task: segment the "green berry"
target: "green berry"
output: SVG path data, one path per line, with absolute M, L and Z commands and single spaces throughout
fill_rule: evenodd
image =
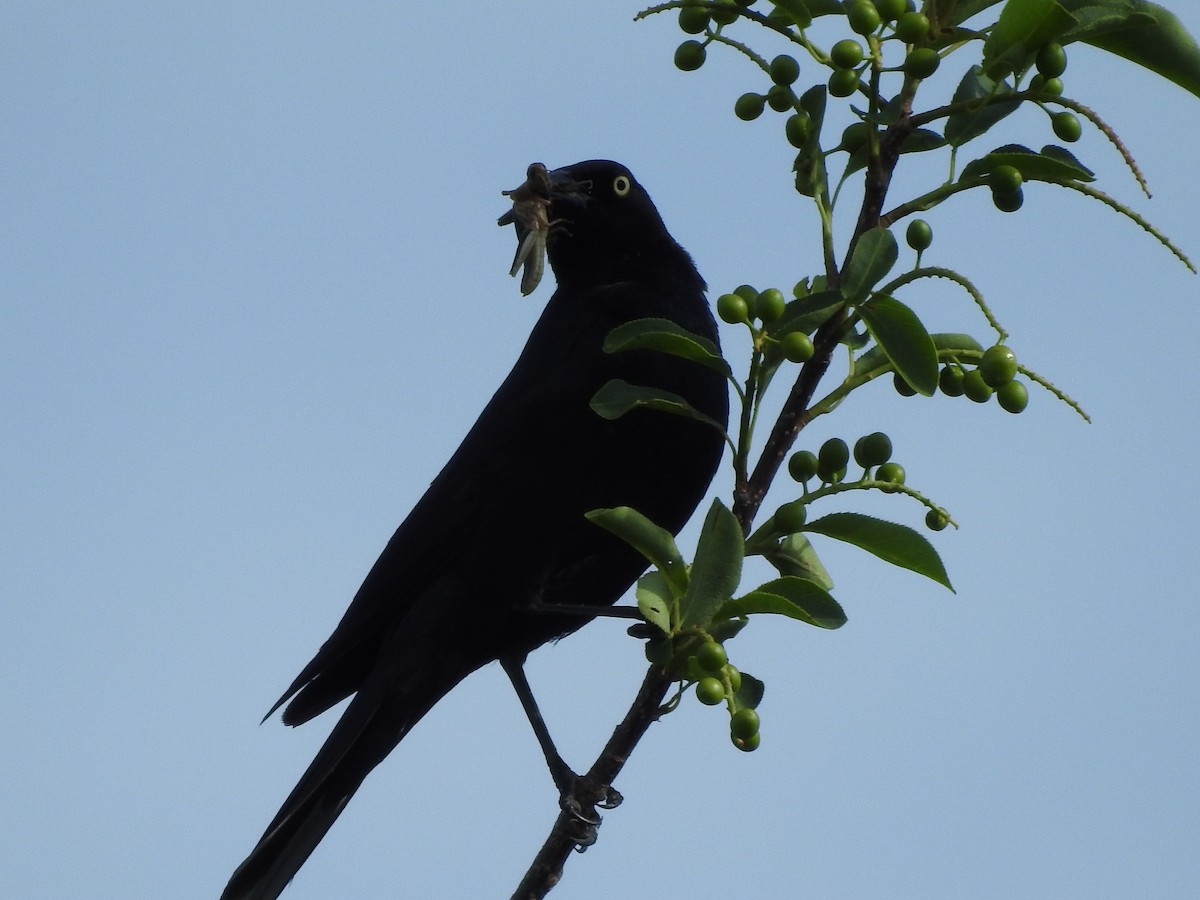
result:
M 782 292 L 775 288 L 770 288 L 761 292 L 756 299 L 755 308 L 758 318 L 764 322 L 772 322 L 777 320 L 783 315 L 786 305 L 786 300 Z
M 951 397 L 961 397 L 964 392 L 964 381 L 965 373 L 959 365 L 947 364 L 939 374 L 939 387 L 944 394 Z
M 928 528 L 936 532 L 944 530 L 948 524 L 948 519 L 944 513 L 936 509 L 930 509 L 925 516 L 925 523 Z
M 904 62 L 903 68 L 906 74 L 917 79 L 924 79 L 933 75 L 940 65 L 940 57 L 935 49 L 928 47 L 918 47 L 910 51 Z
M 784 112 L 793 109 L 796 98 L 794 93 L 789 86 L 773 85 L 768 91 L 766 95 L 766 100 L 771 109 L 777 112 Z
M 841 141 L 841 148 L 851 154 L 867 146 L 873 127 L 864 122 L 854 122 L 844 129 Z
M 1061 140 L 1071 143 L 1078 141 L 1082 133 L 1082 127 L 1077 117 L 1069 111 L 1063 111 L 1054 114 L 1051 118 L 1054 132 Z
M 1036 66 L 1040 74 L 1048 79 L 1057 78 L 1063 74 L 1067 66 L 1067 58 L 1063 46 L 1058 43 L 1051 43 L 1042 47 L 1036 57 Z
M 1027 407 L 1029 396 L 1025 384 L 1016 380 L 1012 380 L 998 388 L 996 392 L 997 403 L 1005 410 L 1014 414 L 1022 412 Z
M 919 252 L 923 251 L 931 245 L 933 237 L 932 227 L 925 220 L 917 219 L 909 223 L 906 232 L 906 240 L 910 248 Z
M 1019 187 L 1016 191 L 1005 193 L 992 191 L 992 198 L 994 206 L 999 210 L 1006 213 L 1012 213 L 1018 211 L 1023 204 L 1023 192 Z
M 813 478 L 817 473 L 819 466 L 819 461 L 816 455 L 807 449 L 793 453 L 788 462 L 789 475 L 797 482 L 804 483 Z
M 748 284 L 741 284 L 734 289 L 734 293 L 743 298 L 749 304 L 755 303 L 759 295 L 757 289 Z
M 907 0 L 875 0 L 875 5 L 882 20 L 887 21 L 894 21 L 901 17 L 908 9 Z
M 685 7 L 680 9 L 679 16 L 679 25 L 682 31 L 689 34 L 699 34 L 705 31 L 709 23 L 709 14 L 707 9 L 699 7 Z
M 730 0 L 716 0 L 714 6 L 710 8 L 710 14 L 714 22 L 719 25 L 728 25 L 735 21 L 738 17 L 739 10 L 737 5 Z
M 924 40 L 930 29 L 929 19 L 923 14 L 916 12 L 906 12 L 896 20 L 895 33 L 900 40 L 907 44 L 917 44 Z
M 1058 97 L 1062 95 L 1064 88 L 1063 81 L 1059 78 L 1045 78 L 1039 74 L 1032 79 L 1030 85 L 1030 89 L 1049 97 Z
M 882 432 L 876 432 L 859 438 L 854 447 L 854 458 L 857 464 L 867 469 L 884 464 L 890 459 L 893 450 L 891 441 L 889 436 Z
M 990 171 L 988 178 L 989 185 L 995 194 L 1010 194 L 1019 191 L 1023 182 L 1023 176 L 1018 169 L 1010 165 L 999 165 Z
M 806 145 L 811 129 L 811 118 L 807 112 L 800 111 L 790 116 L 785 122 L 785 135 L 788 141 L 794 148 L 801 149 Z
M 735 103 L 734 108 L 735 116 L 744 121 L 751 121 L 758 118 L 764 110 L 765 98 L 757 93 L 749 92 L 741 95 Z
M 680 44 L 677 48 L 674 55 L 674 64 L 682 71 L 693 71 L 701 67 L 705 61 L 706 55 L 706 50 L 703 44 L 695 40 L 688 40 Z
M 869 0 L 853 0 L 846 8 L 847 17 L 851 28 L 854 32 L 864 36 L 872 34 L 880 27 L 881 17 L 874 4 Z
M 823 443 L 818 452 L 818 473 L 824 482 L 832 482 L 832 476 L 839 471 L 844 470 L 849 460 L 850 454 L 849 448 L 845 441 L 840 438 L 830 438 Z
M 756 317 L 757 313 L 757 302 L 759 293 L 753 286 L 746 284 L 742 284 L 735 288 L 733 293 L 740 297 L 746 302 L 748 319 L 752 319 Z
M 792 85 L 800 75 L 800 66 L 795 58 L 786 54 L 780 54 L 771 61 L 769 68 L 769 74 L 772 81 L 778 85 Z
M 730 725 L 731 736 L 735 739 L 747 740 L 759 734 L 760 724 L 760 718 L 754 709 L 748 708 L 741 708 L 731 716 Z
M 760 735 L 756 733 L 747 738 L 730 737 L 735 747 L 744 752 L 754 752 L 760 745 Z
M 987 402 L 993 392 L 992 388 L 983 380 L 982 373 L 977 369 L 973 369 L 965 374 L 963 384 L 964 394 L 973 401 L 979 403 Z
M 707 641 L 698 648 L 696 655 L 697 662 L 702 670 L 712 673 L 719 673 L 728 662 L 726 651 L 721 643 L 714 641 Z
M 917 392 L 898 372 L 894 374 L 893 383 L 894 388 L 901 396 L 910 397 L 915 395 Z
M 1011 382 L 1017 373 L 1018 367 L 1015 355 L 1011 349 L 1002 344 L 997 344 L 985 351 L 979 366 L 981 376 L 986 384 L 993 388 L 998 388 L 1002 385 Z
M 721 679 L 713 676 L 706 676 L 698 681 L 696 687 L 696 695 L 702 704 L 712 706 L 717 705 L 725 701 L 725 688 Z
M 875 480 L 877 481 L 900 485 L 904 484 L 906 474 L 904 468 L 899 464 L 895 462 L 887 462 L 879 467 L 875 474 Z
M 836 68 L 845 70 L 854 68 L 862 62 L 864 57 L 864 52 L 860 43 L 853 39 L 843 39 L 834 44 L 830 52 L 830 58 Z
M 802 500 L 795 500 L 781 506 L 774 515 L 774 522 L 778 532 L 782 534 L 793 534 L 802 530 L 805 523 L 807 514 L 806 505 Z
M 747 323 L 749 319 L 749 313 L 748 306 L 744 298 L 735 293 L 722 294 L 717 301 L 717 312 L 722 321 L 731 324 Z
M 784 357 L 790 362 L 802 364 L 811 359 L 816 351 L 811 338 L 802 331 L 794 331 L 782 336 L 780 343 Z
M 828 91 L 831 96 L 842 98 L 848 97 L 856 93 L 859 88 L 859 80 L 856 72 L 849 69 L 836 69 L 830 76 L 828 82 Z

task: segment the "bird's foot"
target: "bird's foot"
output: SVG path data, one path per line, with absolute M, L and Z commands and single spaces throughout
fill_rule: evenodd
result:
M 596 842 L 602 818 L 596 808 L 613 809 L 623 801 L 622 795 L 609 785 L 602 785 L 584 776 L 575 775 L 560 794 L 560 807 L 566 815 L 564 825 L 568 837 L 575 842 L 577 851 L 581 852 Z
M 620 805 L 623 801 L 623 795 L 611 786 L 604 786 L 605 795 L 604 799 L 597 804 L 602 808 L 607 809 L 613 809 Z

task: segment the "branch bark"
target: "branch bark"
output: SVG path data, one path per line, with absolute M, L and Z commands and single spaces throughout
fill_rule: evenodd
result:
M 661 666 L 651 666 L 632 705 L 595 762 L 582 779 L 586 785 L 594 789 L 595 797 L 602 797 L 606 788 L 611 785 L 623 767 L 632 751 L 649 728 L 661 715 L 661 706 L 674 681 Z M 570 813 L 560 812 L 547 838 L 512 896 L 512 900 L 542 900 L 560 880 L 566 861 L 578 845 L 571 835 L 572 826 L 578 824 Z
M 744 531 L 748 535 L 765 494 L 797 437 L 809 420 L 809 405 L 831 362 L 832 356 L 843 337 L 850 317 L 844 308 L 818 329 L 814 341 L 816 353 L 800 370 L 751 474 L 734 487 L 733 511 Z M 632 705 L 588 772 L 581 777 L 581 799 L 595 804 L 606 792 L 651 724 L 661 718 L 663 701 L 675 680 L 662 666 L 651 666 Z M 915 81 L 907 79 L 902 93 L 900 118 L 879 137 L 878 156 L 871 160 L 858 219 L 845 259 L 849 259 L 860 235 L 878 225 L 904 138 L 913 130 L 911 111 Z M 510 900 L 541 900 L 560 882 L 567 858 L 579 846 L 571 830 L 580 824 L 570 813 L 560 811 L 545 841 Z M 834 269 L 826 273 L 830 287 L 836 288 L 841 274 Z

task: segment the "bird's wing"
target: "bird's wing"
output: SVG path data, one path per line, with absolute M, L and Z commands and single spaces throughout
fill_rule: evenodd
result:
M 358 689 L 377 660 L 381 639 L 408 613 L 415 601 L 449 569 L 463 564 L 472 543 L 494 539 L 498 530 L 512 526 L 513 511 L 530 502 L 531 492 L 553 489 L 553 482 L 568 477 L 553 467 L 590 454 L 601 422 L 587 404 L 614 366 L 614 358 L 599 351 L 604 336 L 621 321 L 622 309 L 587 296 L 555 294 L 538 322 L 516 364 L 449 461 L 388 542 L 332 635 L 272 708 L 267 717 L 294 697 L 283 718 L 288 725 L 305 722 Z

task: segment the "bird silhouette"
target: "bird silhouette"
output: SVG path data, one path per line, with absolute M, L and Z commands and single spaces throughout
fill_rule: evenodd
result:
M 550 171 L 535 164 L 500 223 L 515 223 L 527 288 L 544 249 L 558 284 L 513 367 L 449 461 L 395 532 L 333 632 L 267 715 L 283 707 L 282 722 L 299 726 L 352 695 L 327 740 L 222 894 L 222 900 L 277 898 L 336 820 L 368 773 L 390 753 L 427 711 L 467 676 L 492 661 L 501 661 L 520 689 L 520 667 L 529 651 L 577 629 L 619 599 L 648 565 L 632 548 L 584 517 L 592 509 L 630 505 L 674 534 L 684 526 L 707 490 L 724 449 L 724 438 L 711 424 L 640 407 L 613 421 L 599 416 L 588 402 L 612 378 L 672 392 L 722 426 L 729 417 L 725 377 L 694 362 L 647 349 L 608 353 L 601 346 L 613 328 L 641 318 L 665 318 L 716 343 L 717 329 L 704 294 L 705 285 L 690 257 L 671 237 L 649 196 L 626 167 L 611 161 L 592 160 Z M 547 749 L 552 771 L 562 791 L 570 771 Z

